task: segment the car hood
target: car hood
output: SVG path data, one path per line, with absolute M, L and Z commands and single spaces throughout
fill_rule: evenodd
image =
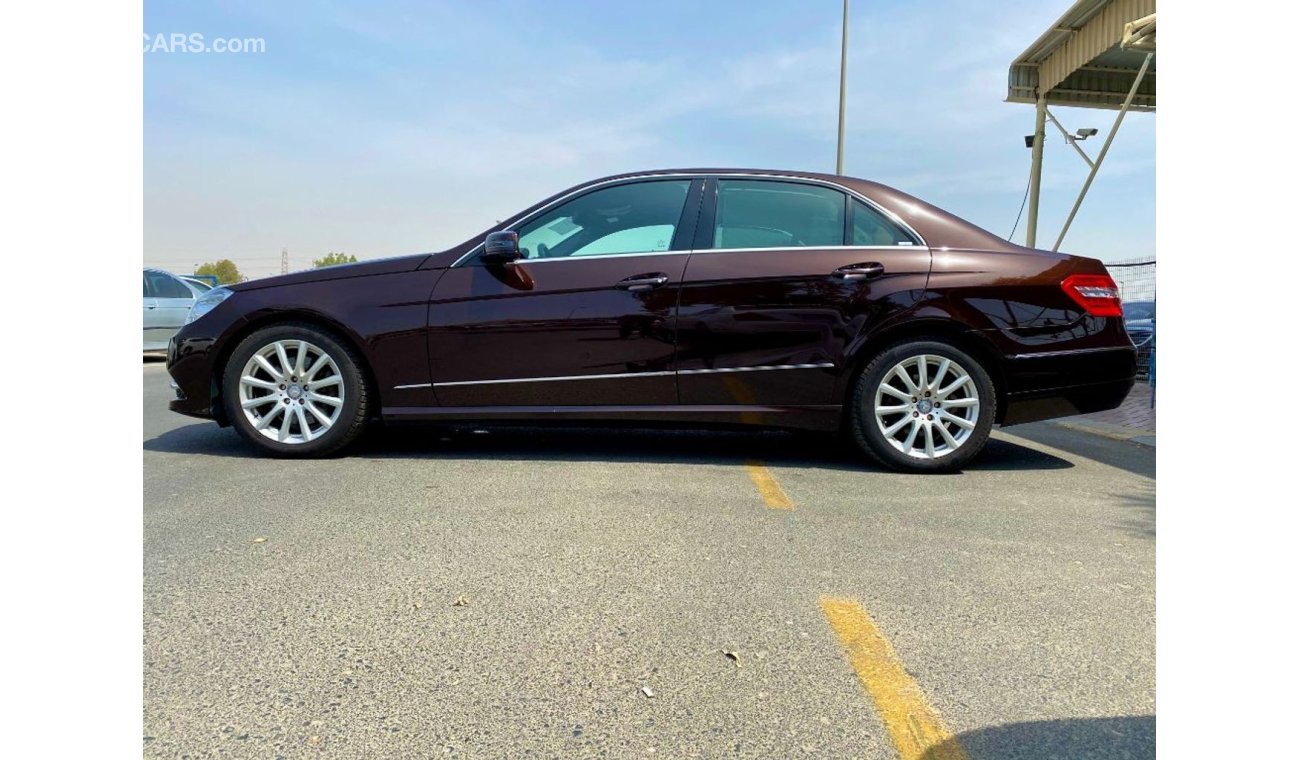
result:
M 338 265 L 251 280 L 227 286 L 234 292 L 314 282 L 343 279 L 415 270 L 431 255 L 427 253 L 422 253 L 404 256 L 363 261 L 352 264 Z

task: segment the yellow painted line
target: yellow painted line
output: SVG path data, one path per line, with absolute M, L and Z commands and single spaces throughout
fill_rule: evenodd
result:
M 775 509 L 790 510 L 794 508 L 793 502 L 784 491 L 774 476 L 766 466 L 757 461 L 750 461 L 745 464 L 748 474 L 769 508 Z
M 864 689 L 873 700 L 902 760 L 968 760 L 968 755 L 946 727 L 936 710 L 929 704 L 919 686 L 909 675 L 890 644 L 860 604 L 852 599 L 822 597 L 819 602 L 823 612 L 843 647 Z
M 736 377 L 723 374 L 722 379 L 728 391 L 738 404 L 745 405 L 755 405 L 755 397 L 748 387 Z M 761 424 L 763 415 L 757 412 L 747 411 L 740 414 L 740 422 L 749 424 Z

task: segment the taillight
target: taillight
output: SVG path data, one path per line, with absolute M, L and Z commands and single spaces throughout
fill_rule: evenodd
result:
M 1090 315 L 1100 317 L 1115 317 L 1122 316 L 1121 300 L 1117 286 L 1109 275 L 1095 274 L 1073 274 L 1063 279 L 1061 286 L 1066 294 Z

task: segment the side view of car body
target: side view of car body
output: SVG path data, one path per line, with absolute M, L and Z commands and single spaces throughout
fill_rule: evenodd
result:
M 179 388 L 171 409 L 232 426 L 261 450 L 277 455 L 322 455 L 350 443 L 367 419 L 447 421 L 596 420 L 626 423 L 743 424 L 844 432 L 864 451 L 894 469 L 955 470 L 979 453 L 993 426 L 1114 408 L 1135 382 L 1135 353 L 1123 325 L 1117 289 L 1100 261 L 1019 247 L 914 197 L 877 183 L 834 175 L 759 170 L 705 169 L 650 172 L 599 179 L 559 193 L 446 251 L 296 273 L 214 289 L 196 303 L 194 321 L 174 336 L 167 365 Z
M 143 352 L 161 352 L 166 350 L 170 339 L 184 324 L 197 297 L 199 289 L 186 283 L 183 278 L 161 270 L 145 268 L 143 272 L 143 329 L 144 333 Z

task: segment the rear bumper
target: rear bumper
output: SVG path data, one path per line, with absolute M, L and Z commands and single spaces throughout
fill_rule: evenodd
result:
M 1087 350 L 1025 354 L 1009 357 L 1006 363 L 1006 390 L 1004 407 L 998 421 L 1005 426 L 1041 420 L 1103 411 L 1119 407 L 1135 383 L 1137 364 L 1137 350 L 1130 345 Z

